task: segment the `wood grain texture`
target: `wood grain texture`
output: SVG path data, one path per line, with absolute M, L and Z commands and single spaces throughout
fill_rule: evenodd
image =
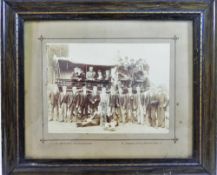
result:
M 217 96 L 216 93 L 216 83 L 215 64 L 216 66 L 215 59 L 216 61 L 215 52 L 215 34 L 216 30 L 215 26 L 214 15 L 215 9 L 214 11 L 215 5 L 213 0 L 213 3 L 207 10 L 204 15 L 205 20 L 204 27 L 204 58 L 203 56 L 204 62 L 204 66 L 203 89 L 203 105 L 204 109 L 203 118 L 203 131 L 202 129 L 203 137 L 202 144 L 203 150 L 207 150 L 202 152 L 203 160 L 203 165 L 212 172 L 214 172 L 216 168 L 216 164 L 210 162 L 215 162 L 216 160 L 216 155 L 215 157 L 216 151 L 216 145 L 214 144 L 216 137 L 214 133 L 216 133 L 216 101 L 215 101 Z
M 14 43 L 16 38 L 14 28 L 15 30 L 15 17 L 14 19 L 15 14 L 11 8 L 7 5 L 5 3 L 3 9 L 5 13 L 2 15 L 4 20 L 2 22 L 2 42 L 3 40 L 2 49 L 2 105 L 2 131 L 3 139 L 2 137 L 3 146 L 2 144 L 3 156 L 3 171 L 7 173 L 11 171 L 16 167 L 17 141 L 17 124 L 16 120 L 17 112 L 17 102 L 16 104 L 17 96 L 17 88 L 16 90 L 17 84 L 17 68 L 16 63 L 17 63 L 15 47 Z
M 72 1 L 68 0 L 62 1 L 29 1 L 25 0 L 21 1 L 8 0 L 6 1 L 11 7 L 12 8 L 20 13 L 33 12 L 31 11 L 40 12 L 54 12 L 52 13 L 59 12 L 86 12 L 91 11 L 100 12 L 111 11 L 116 12 L 131 11 L 135 11 L 137 12 L 147 10 L 175 10 L 202 10 L 208 7 L 208 1 L 195 1 L 197 0 L 191 1 L 165 1 L 146 0 L 148 1 L 138 0 L 134 1 L 132 0 L 128 0 L 122 1 L 124 0 L 100 1 L 89 1 L 85 0 L 79 1 L 80 0 Z M 49 4 L 49 8 L 47 8 L 47 4 Z
M 1 51 L 2 55 L 2 113 L 3 153 L 3 162 L 4 174 L 81 174 L 144 174 L 207 174 L 216 175 L 216 153 L 217 149 L 216 144 L 217 128 L 216 111 L 216 91 L 217 85 L 216 80 L 217 76 L 216 57 L 216 23 L 215 19 L 216 11 L 216 5 L 214 0 L 128 0 L 106 0 L 102 1 L 94 0 L 76 0 L 74 1 L 68 0 L 3 0 L 1 11 L 3 19 L 1 22 L 2 26 L 2 47 Z M 32 20 L 118 20 L 189 20 L 193 21 L 193 87 L 193 96 L 194 102 L 193 117 L 194 123 L 193 157 L 190 159 L 163 159 L 113 160 L 35 160 L 25 159 L 24 152 L 25 145 L 24 142 L 24 122 L 25 118 L 24 109 L 24 68 L 23 25 L 26 20 Z

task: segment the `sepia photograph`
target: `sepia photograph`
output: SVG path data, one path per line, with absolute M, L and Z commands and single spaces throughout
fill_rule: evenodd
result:
M 47 73 L 47 78 L 48 114 L 47 116 L 49 133 L 160 133 L 164 134 L 169 132 L 169 92 L 170 70 L 170 43 L 105 43 L 46 43 Z

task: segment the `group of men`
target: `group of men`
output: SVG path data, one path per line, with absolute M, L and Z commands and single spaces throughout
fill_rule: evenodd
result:
M 118 64 L 108 69 L 103 69 L 104 73 L 99 69 L 95 72 L 93 67 L 89 66 L 86 73 L 79 68 L 74 68 L 72 75 L 72 87 L 60 86 L 55 85 L 52 92 L 49 95 L 50 106 L 51 112 L 49 121 L 56 120 L 62 122 L 76 122 L 77 127 L 95 126 L 98 125 L 106 127 L 111 127 L 113 128 L 117 126 L 121 123 L 127 123 L 146 124 L 152 127 L 165 127 L 165 122 L 169 100 L 167 94 L 163 88 L 156 88 L 150 87 L 149 72 L 149 66 L 144 59 L 130 59 L 126 58 L 120 58 Z M 102 83 L 100 84 L 101 81 L 97 81 L 97 84 L 92 83 L 90 86 L 90 82 L 95 82 L 95 80 L 109 80 L 107 85 Z M 82 79 L 89 80 L 86 83 L 76 84 L 77 81 L 84 80 Z
M 129 61 L 128 57 L 123 58 L 125 59 L 121 58 L 120 57 L 119 62 L 117 66 L 117 71 L 118 79 L 117 77 L 118 84 L 122 86 L 126 86 L 130 87 L 131 86 L 134 90 L 138 85 L 143 90 L 148 90 L 146 89 L 150 87 L 149 76 L 148 78 L 149 70 L 149 66 L 145 60 L 144 59 L 140 59 L 136 60 L 137 59 L 130 59 Z
M 94 126 L 98 125 L 106 127 L 115 127 L 119 125 L 119 123 L 128 123 L 128 122 L 140 124 L 142 125 L 146 123 L 152 127 L 160 127 L 165 128 L 165 123 L 166 111 L 169 101 L 167 95 L 162 88 L 155 89 L 151 89 L 144 91 L 138 85 L 133 91 L 132 87 L 128 87 L 126 91 L 122 87 L 111 86 L 110 89 L 103 88 L 99 89 L 95 86 L 91 89 L 87 89 L 85 85 L 80 89 L 74 86 L 68 92 L 66 86 L 59 87 L 55 86 L 54 90 L 49 94 L 49 98 L 51 110 L 50 121 L 55 120 L 62 122 L 76 122 L 77 127 Z
M 92 66 L 90 66 L 86 74 L 86 80 L 99 80 L 97 81 L 104 80 L 110 80 L 111 76 L 110 78 L 110 70 L 105 70 L 103 73 L 102 70 L 99 69 L 97 72 L 97 73 L 94 71 Z
M 87 71 L 85 75 L 85 73 L 81 68 L 75 67 L 72 73 L 71 79 L 74 80 L 80 81 L 83 80 L 89 80 L 91 81 L 96 80 L 100 81 L 103 80 L 109 80 L 111 79 L 110 70 L 108 69 L 103 71 L 100 69 L 97 70 L 97 72 L 94 71 L 93 66 L 89 66 Z
M 150 86 L 149 78 L 148 76 L 149 70 L 149 66 L 144 59 L 132 59 L 134 58 L 129 59 L 128 57 L 123 57 L 125 58 L 121 58 L 118 60 L 118 64 L 110 67 L 106 68 L 105 67 L 100 69 L 99 66 L 97 69 L 92 66 L 86 67 L 87 71 L 86 72 L 80 68 L 76 67 L 74 69 L 72 73 L 71 80 L 72 78 L 72 85 L 74 85 L 78 83 L 73 83 L 74 80 L 79 81 L 83 80 L 96 81 L 98 82 L 103 81 L 111 81 L 113 86 L 122 86 L 132 87 L 134 90 L 139 85 L 142 90 L 146 90 L 146 88 Z

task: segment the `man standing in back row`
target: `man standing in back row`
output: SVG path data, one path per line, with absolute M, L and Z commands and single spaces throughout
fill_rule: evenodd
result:
M 119 90 L 118 101 L 117 107 L 118 107 L 119 116 L 123 124 L 124 123 L 126 122 L 126 96 L 127 95 L 123 94 L 123 90 L 120 86 Z
M 76 122 L 77 121 L 78 105 L 79 100 L 78 96 L 79 97 L 77 92 L 77 88 L 75 86 L 73 87 L 72 88 L 72 92 L 69 96 L 69 103 L 68 108 L 70 111 L 70 116 L 69 121 L 71 122 L 73 121 L 73 117 L 75 117 Z
M 157 110 L 159 103 L 158 99 L 154 90 L 150 90 L 147 95 L 146 102 L 147 100 L 147 112 L 150 125 L 150 126 L 155 127 L 156 127 L 157 121 Z
M 117 95 L 114 87 L 111 87 L 109 98 L 109 102 L 110 114 L 111 116 L 110 120 L 115 117 L 115 114 L 116 116 L 118 105 L 117 107 L 118 103 L 118 95 Z
M 157 96 L 159 103 L 157 110 L 158 126 L 159 127 L 165 128 L 165 115 L 166 109 L 169 103 L 168 97 L 167 97 L 166 93 L 164 93 L 162 89 L 159 89 Z
M 135 119 L 136 115 L 137 104 L 136 103 L 136 94 L 135 96 L 132 92 L 132 88 L 130 88 L 132 87 L 128 88 L 128 94 L 126 94 L 126 104 L 127 116 L 127 120 L 131 122 L 133 122 L 137 119 Z
M 51 117 L 49 118 L 49 122 L 50 121 L 54 120 L 55 117 L 54 116 L 56 110 L 56 120 L 59 120 L 59 101 L 60 93 L 57 85 L 54 85 L 54 87 L 53 91 L 49 94 L 49 98 L 51 107 Z
M 99 100 L 100 102 L 100 97 L 97 91 L 97 86 L 93 86 L 93 90 L 91 94 L 89 96 L 89 106 L 91 110 L 91 115 L 93 116 L 96 111 L 98 110 Z
M 62 122 L 64 122 L 62 121 L 67 122 L 67 110 L 69 99 L 69 95 L 67 93 L 67 88 L 66 86 L 62 86 L 62 90 L 60 94 L 59 102 L 61 110 L 61 117 L 60 121 Z
M 100 120 L 100 126 L 103 126 L 107 121 L 108 110 L 109 102 L 109 98 L 107 92 L 106 94 L 106 89 L 107 88 L 103 87 L 100 95 L 100 101 L 99 106 L 98 110 L 99 108 Z
M 82 91 L 82 92 L 79 96 L 79 105 L 81 113 L 81 117 L 83 118 L 87 118 L 88 114 L 88 96 L 86 86 L 83 86 Z
M 136 89 L 137 93 L 136 94 L 136 100 L 137 112 L 136 110 L 137 114 L 136 112 L 137 119 L 137 123 L 140 124 L 144 124 L 144 116 L 142 102 L 142 93 L 140 92 L 141 90 L 139 86 L 137 86 Z

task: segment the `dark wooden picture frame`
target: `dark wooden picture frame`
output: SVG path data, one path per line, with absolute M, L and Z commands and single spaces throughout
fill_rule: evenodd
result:
M 73 1 L 67 0 L 3 0 L 1 4 L 2 46 L 1 50 L 2 58 L 2 112 L 3 174 L 99 174 L 212 174 L 216 174 L 216 125 L 216 96 L 216 79 L 217 77 L 216 66 L 216 4 L 214 0 L 137 0 L 133 1 L 129 0 L 108 0 L 102 1 L 92 0 L 77 0 Z M 25 119 L 24 106 L 24 38 L 24 21 L 35 20 L 130 20 L 191 20 L 193 23 L 193 126 L 193 154 L 192 158 L 186 159 L 162 159 L 94 160 L 53 160 L 46 159 L 41 160 L 25 159 L 24 154 L 25 147 L 24 136 L 24 123 Z

